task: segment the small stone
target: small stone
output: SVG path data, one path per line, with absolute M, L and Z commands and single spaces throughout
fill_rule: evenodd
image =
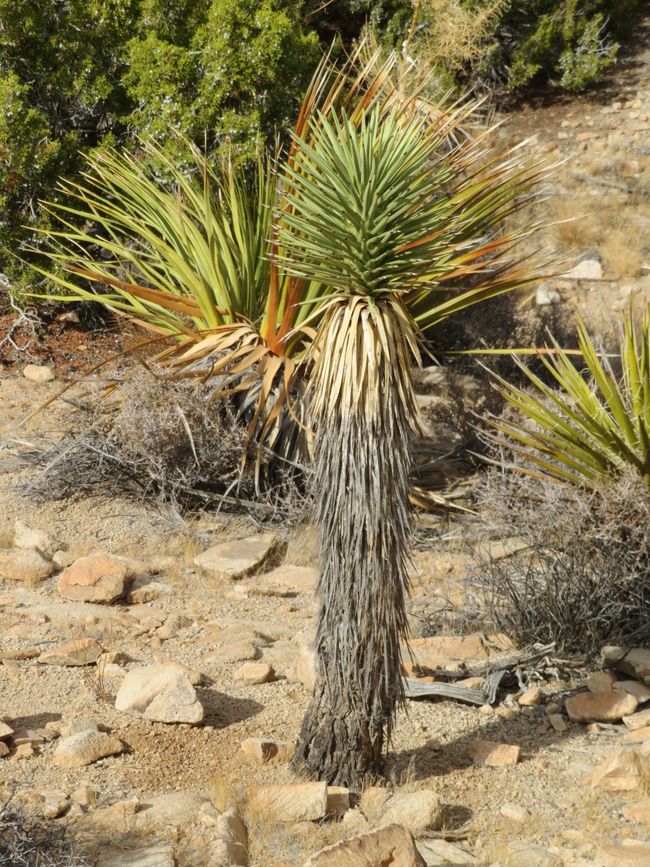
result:
M 324 817 L 327 812 L 327 786 L 325 782 L 310 782 L 308 783 L 286 784 L 260 786 L 254 793 L 250 799 L 250 805 L 255 813 L 283 822 L 315 821 Z
M 615 679 L 614 674 L 610 671 L 601 671 L 591 674 L 588 678 L 586 684 L 588 690 L 592 693 L 606 692 L 612 689 Z
M 97 806 L 98 800 L 98 790 L 86 783 L 82 783 L 77 789 L 73 791 L 70 797 L 73 802 L 83 807 L 93 807 Z
M 548 714 L 548 720 L 551 725 L 553 729 L 557 733 L 562 733 L 568 730 L 569 726 L 566 720 L 562 714 Z
M 234 673 L 234 679 L 241 681 L 249 685 L 257 685 L 271 682 L 275 680 L 276 674 L 273 667 L 265 663 L 246 662 Z
M 627 680 L 625 681 L 616 681 L 612 687 L 615 691 L 622 691 L 634 696 L 636 698 L 639 705 L 647 703 L 650 699 L 650 689 L 647 685 L 636 680 Z
M 413 837 L 409 831 L 397 825 L 389 825 L 371 832 L 359 835 L 325 848 L 314 854 L 304 863 L 303 867 L 345 867 L 355 865 L 371 867 L 426 867 L 426 863 L 418 851 Z
M 36 550 L 26 549 L 8 550 L 0 550 L 0 579 L 23 582 L 27 584 L 34 584 L 47 578 L 54 572 L 54 567 L 51 561 Z
M 554 288 L 545 283 L 541 283 L 538 287 L 535 294 L 535 302 L 537 306 L 542 307 L 558 304 L 561 302 L 561 294 Z
M 496 715 L 504 719 L 511 720 L 515 719 L 519 716 L 520 712 L 517 708 L 510 707 L 506 705 L 499 705 L 495 710 Z
M 53 763 L 59 767 L 70 769 L 82 767 L 93 763 L 103 758 L 120 754 L 124 748 L 123 742 L 113 736 L 103 732 L 87 730 L 70 736 L 59 741 L 53 757 Z
M 238 580 L 256 572 L 273 560 L 279 557 L 283 548 L 275 533 L 265 533 L 243 539 L 217 544 L 194 558 L 194 565 L 211 576 L 220 579 Z
M 254 660 L 258 658 L 260 654 L 259 648 L 254 644 L 249 641 L 240 641 L 217 648 L 207 658 L 211 660 L 227 663 L 241 662 L 247 660 Z
M 504 804 L 500 810 L 500 814 L 505 818 L 518 823 L 522 823 L 526 821 L 530 818 L 530 814 L 527 809 L 519 805 L 513 804 Z
M 585 257 L 574 268 L 562 275 L 563 279 L 580 280 L 594 280 L 598 281 L 603 279 L 603 272 L 602 265 L 599 259 L 595 258 Z
M 74 557 L 69 551 L 59 550 L 52 555 L 52 562 L 57 570 L 63 570 L 74 563 Z
M 26 758 L 32 758 L 35 754 L 35 750 L 31 743 L 24 743 L 16 747 L 11 760 L 16 761 Z
M 570 719 L 575 722 L 615 722 L 628 715 L 633 714 L 639 704 L 634 696 L 612 690 L 608 690 L 604 692 L 593 693 L 589 692 L 581 693 L 566 699 L 565 704 L 566 710 Z
M 0 720 L 0 741 L 8 740 L 14 733 L 14 729 L 10 726 Z
M 478 710 L 481 715 L 486 716 L 491 716 L 495 714 L 495 710 L 490 704 L 485 704 L 480 706 Z
M 62 792 L 48 792 L 45 797 L 42 809 L 42 814 L 45 819 L 54 819 L 64 814 L 70 805 L 70 800 L 66 794 Z
M 58 590 L 62 595 L 75 601 L 111 604 L 123 596 L 136 571 L 134 562 L 124 558 L 99 552 L 80 558 L 61 573 L 57 583 Z
M 137 575 L 133 581 L 127 593 L 126 600 L 129 604 L 141 604 L 157 600 L 172 593 L 172 588 L 161 582 L 151 579 L 145 575 Z
M 128 672 L 121 684 L 116 697 L 115 708 L 152 721 L 167 723 L 181 723 L 196 724 L 204 719 L 204 709 L 199 700 L 190 678 L 184 667 L 172 663 L 135 668 Z
M 94 639 L 84 638 L 69 642 L 61 646 L 44 651 L 38 658 L 38 663 L 59 666 L 83 666 L 95 663 L 101 654 L 101 647 Z
M 543 694 L 541 688 L 538 686 L 533 686 L 527 690 L 520 696 L 516 699 L 521 706 L 529 707 L 541 704 L 543 700 Z
M 2 741 L 0 741 L 0 758 L 4 758 L 10 755 L 10 750 L 6 743 Z
M 26 550 L 37 550 L 44 555 L 47 559 L 51 559 L 55 552 L 62 547 L 59 541 L 46 532 L 32 527 L 20 519 L 16 519 L 14 526 L 14 547 Z
M 476 764 L 494 767 L 502 767 L 516 765 L 519 760 L 520 752 L 520 747 L 515 745 L 504 744 L 492 741 L 475 741 L 470 744 L 470 754 L 473 760 Z
M 438 867 L 438 865 L 457 865 L 457 867 L 470 867 L 470 865 L 479 865 L 481 862 L 463 847 L 450 843 L 443 839 L 438 840 L 428 839 L 423 840 L 416 840 L 416 846 L 420 855 L 424 858 L 425 864 L 429 867 Z
M 23 377 L 28 380 L 37 384 L 44 384 L 53 380 L 54 378 L 54 371 L 48 366 L 42 365 L 28 364 L 23 369 Z
M 431 790 L 423 789 L 411 793 L 399 792 L 392 795 L 386 804 L 381 815 L 382 824 L 390 825 L 395 824 L 407 829 L 416 836 L 428 830 L 439 828 L 442 821 L 442 809 L 440 799 L 437 793 Z
M 623 721 L 627 728 L 633 731 L 643 728 L 650 725 L 650 708 L 635 713 L 631 713 L 623 717 Z
M 243 754 L 248 758 L 261 764 L 265 764 L 271 762 L 285 762 L 290 759 L 294 751 L 293 747 L 290 743 L 277 742 L 261 738 L 248 738 L 242 742 L 240 749 Z

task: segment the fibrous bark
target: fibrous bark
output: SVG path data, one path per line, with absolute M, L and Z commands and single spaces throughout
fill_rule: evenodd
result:
M 409 528 L 409 476 L 412 442 L 417 416 L 411 381 L 412 354 L 417 353 L 412 324 L 398 300 L 389 299 L 372 303 L 358 297 L 330 306 L 318 336 L 311 412 L 315 427 L 315 519 L 320 538 L 319 614 L 316 641 L 317 675 L 314 693 L 302 726 L 293 766 L 297 771 L 329 783 L 357 787 L 382 774 L 384 752 L 398 705 L 403 699 L 399 642 L 406 636 L 405 603 L 408 585 Z

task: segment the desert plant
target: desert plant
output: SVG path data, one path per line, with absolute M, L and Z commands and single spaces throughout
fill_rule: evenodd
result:
M 650 628 L 650 493 L 644 481 L 630 469 L 615 479 L 601 478 L 593 490 L 573 485 L 561 485 L 502 470 L 489 471 L 478 490 L 481 512 L 488 525 L 501 534 L 518 537 L 526 546 L 514 556 L 498 560 L 481 555 L 473 584 L 482 590 L 488 611 L 499 628 L 520 645 L 555 642 L 560 652 L 594 658 L 605 644 L 635 645 L 646 641 Z
M 87 867 L 91 862 L 76 849 L 66 837 L 65 832 L 59 827 L 54 829 L 51 822 L 46 822 L 29 817 L 14 809 L 10 800 L 0 808 L 0 864 L 4 867 Z
M 525 472 L 535 472 L 559 482 L 565 481 L 592 488 L 626 470 L 636 473 L 646 484 L 650 484 L 650 315 L 646 309 L 640 331 L 635 325 L 632 312 L 625 317 L 619 353 L 621 375 L 616 374 L 608 357 L 598 353 L 583 324 L 578 327 L 578 354 L 584 360 L 586 377 L 574 364 L 575 355 L 564 350 L 553 341 L 553 352 L 539 358 L 554 384 L 550 386 L 521 361 L 517 364 L 534 390 L 530 391 L 511 384 L 497 376 L 498 388 L 504 399 L 524 417 L 488 417 L 488 423 L 496 433 L 488 438 L 515 454 L 520 461 L 518 468 Z

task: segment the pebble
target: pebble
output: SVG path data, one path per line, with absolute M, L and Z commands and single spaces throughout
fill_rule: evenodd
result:
M 53 370 L 48 366 L 42 365 L 28 364 L 22 369 L 23 377 L 28 380 L 37 384 L 44 384 L 51 381 L 55 378 Z
M 234 674 L 234 679 L 245 683 L 249 685 L 258 685 L 274 681 L 276 677 L 275 669 L 270 665 L 265 663 L 245 662 Z

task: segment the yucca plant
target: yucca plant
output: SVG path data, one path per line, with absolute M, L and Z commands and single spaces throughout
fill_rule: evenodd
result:
M 213 166 L 196 150 L 193 170 L 179 169 L 153 143 L 144 143 L 137 155 L 107 151 L 90 157 L 82 180 L 62 184 L 69 203 L 48 206 L 56 229 L 48 230 L 39 251 L 49 257 L 53 266 L 40 272 L 64 290 L 61 298 L 98 300 L 171 344 L 158 357 L 173 375 L 221 376 L 226 387 L 239 393 L 240 412 L 251 439 L 290 462 L 306 459 L 301 381 L 309 375 L 304 360 L 330 292 L 323 275 L 287 268 L 283 228 L 291 221 L 293 184 L 301 172 L 294 169 L 296 141 L 315 142 L 324 116 L 343 118 L 355 128 L 374 109 L 378 118 L 419 118 L 427 133 L 435 208 L 430 209 L 432 238 L 428 248 L 429 266 L 413 280 L 403 301 L 421 330 L 464 308 L 520 286 L 532 279 L 531 266 L 512 257 L 511 248 L 534 228 L 529 226 L 506 233 L 499 228 L 504 218 L 523 204 L 538 178 L 539 168 L 526 165 L 521 149 L 490 159 L 486 139 L 489 131 L 466 134 L 477 107 L 469 103 L 445 109 L 431 104 L 423 97 L 422 80 L 404 73 L 400 58 L 393 54 L 385 60 L 363 43 L 342 68 L 335 69 L 326 57 L 316 72 L 297 120 L 294 145 L 273 160 L 263 158 L 246 174 L 229 163 Z M 421 491 L 417 501 L 427 502 Z
M 636 327 L 631 312 L 625 317 L 620 347 L 620 375 L 615 372 L 607 356 L 598 353 L 584 325 L 578 325 L 578 356 L 584 360 L 584 370 L 576 368 L 573 354 L 562 349 L 553 341 L 553 351 L 540 359 L 551 379 L 550 386 L 521 361 L 517 362 L 533 390 L 516 387 L 497 376 L 498 389 L 508 403 L 523 416 L 522 420 L 491 417 L 488 421 L 495 432 L 491 439 L 524 460 L 517 469 L 561 482 L 568 482 L 588 488 L 598 488 L 604 480 L 632 470 L 650 485 L 650 314 L 646 308 L 640 330 Z

